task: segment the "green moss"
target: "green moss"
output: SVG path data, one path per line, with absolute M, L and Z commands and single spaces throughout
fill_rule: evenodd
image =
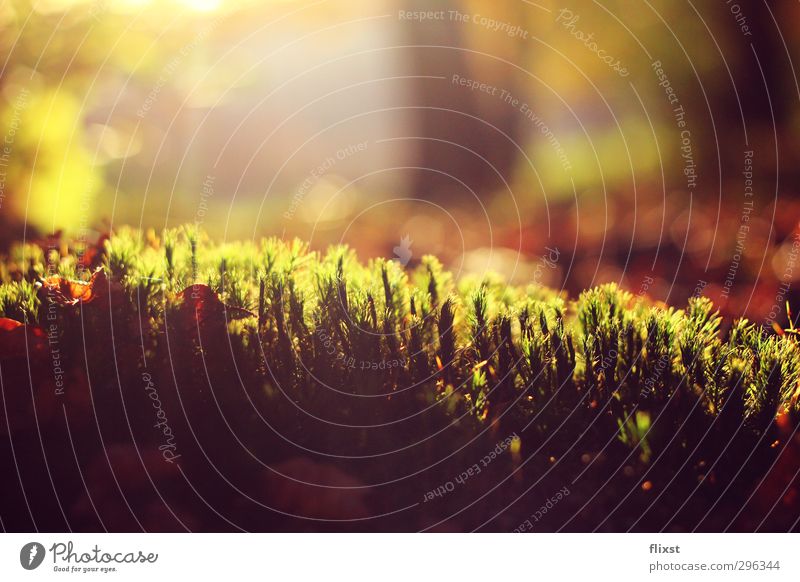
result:
M 163 315 L 180 303 L 179 292 L 190 284 L 208 283 L 228 309 L 230 334 L 237 337 L 290 392 L 305 393 L 311 381 L 352 390 L 387 394 L 419 383 L 430 401 L 446 399 L 451 414 L 467 413 L 483 422 L 509 409 L 525 418 L 548 406 L 564 414 L 573 407 L 608 406 L 621 427 L 639 427 L 644 414 L 661 410 L 674 400 L 698 405 L 711 418 L 727 407 L 737 408 L 740 418 L 760 431 L 783 409 L 796 412 L 795 393 L 800 376 L 799 349 L 793 336 L 769 335 L 748 321 L 736 321 L 725 338 L 720 332 L 721 320 L 708 299 L 692 299 L 685 309 L 658 307 L 611 284 L 587 290 L 574 301 L 539 286 L 511 287 L 495 276 L 454 280 L 434 257 L 425 257 L 417 270 L 407 271 L 397 262 L 378 259 L 363 264 L 348 247 L 333 247 L 320 255 L 301 241 L 264 240 L 259 243 L 212 243 L 194 228 L 165 231 L 162 237 L 127 229 L 110 236 L 101 250 L 102 269 L 123 288 L 131 309 L 146 314 L 154 337 L 166 326 Z M 32 323 L 40 317 L 36 286 L 47 272 L 75 273 L 76 256 L 57 256 L 49 271 L 45 265 L 45 250 L 26 244 L 14 250 L 4 261 L 0 315 Z M 626 428 L 620 437 L 637 444 L 645 436 Z M 366 379 L 365 370 L 380 370 Z M 642 415 L 629 417 L 635 407 Z

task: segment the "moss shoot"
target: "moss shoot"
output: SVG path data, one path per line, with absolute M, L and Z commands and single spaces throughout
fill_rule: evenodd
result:
M 724 322 L 707 298 L 694 298 L 682 309 L 654 303 L 610 284 L 588 289 L 575 299 L 538 285 L 510 286 L 496 276 L 453 278 L 432 255 L 411 270 L 392 260 L 361 261 L 345 246 L 318 253 L 299 241 L 270 240 L 215 244 L 191 226 L 162 233 L 120 230 L 98 244 L 19 245 L 0 264 L 0 301 L 4 428 L 18 448 L 3 452 L 3 464 L 29 447 L 33 466 L 64 453 L 66 460 L 53 470 L 74 487 L 62 509 L 42 518 L 16 504 L 13 492 L 4 500 L 6 526 L 63 528 L 62 518 L 91 529 L 111 519 L 113 529 L 326 529 L 407 530 L 430 529 L 549 530 L 694 529 L 749 528 L 761 521 L 782 528 L 798 504 L 782 515 L 759 503 L 767 487 L 777 505 L 793 482 L 774 482 L 797 428 L 800 351 L 794 333 L 773 333 L 747 321 Z M 93 511 L 84 502 L 91 487 L 107 487 L 133 496 L 125 516 L 101 518 L 122 501 L 101 497 Z M 170 498 L 179 509 L 147 522 L 147 510 Z M 104 481 L 123 462 L 130 463 L 131 483 Z M 532 515 L 557 492 L 558 506 Z M 129 452 L 115 461 L 107 454 L 110 446 Z M 41 494 L 53 506 L 53 492 L 40 484 Z

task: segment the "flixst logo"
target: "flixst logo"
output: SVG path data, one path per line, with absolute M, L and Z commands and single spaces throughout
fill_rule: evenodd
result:
M 23 568 L 27 570 L 33 570 L 40 566 L 44 559 L 46 551 L 42 544 L 35 542 L 30 542 L 23 546 L 20 552 L 20 562 Z

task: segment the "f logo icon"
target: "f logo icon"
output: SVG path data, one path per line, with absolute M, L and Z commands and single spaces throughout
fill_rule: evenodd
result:
M 30 542 L 23 546 L 20 552 L 20 562 L 23 568 L 27 570 L 33 570 L 40 566 L 45 557 L 45 549 L 42 544 L 35 542 Z

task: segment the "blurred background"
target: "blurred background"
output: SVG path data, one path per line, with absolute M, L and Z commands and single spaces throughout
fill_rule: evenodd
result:
M 513 282 L 546 284 L 575 294 L 591 285 L 615 280 L 635 292 L 678 305 L 695 293 L 711 296 L 726 314 L 786 325 L 785 301 L 800 303 L 799 152 L 800 93 L 794 62 L 799 60 L 800 3 L 741 0 L 716 2 L 628 1 L 351 0 L 347 2 L 278 0 L 0 0 L 0 246 L 24 239 L 73 237 L 88 245 L 121 224 L 156 229 L 188 223 L 200 224 L 214 238 L 301 237 L 319 249 L 344 241 L 364 257 L 396 257 L 412 266 L 426 253 L 438 254 L 457 273 L 499 272 Z

